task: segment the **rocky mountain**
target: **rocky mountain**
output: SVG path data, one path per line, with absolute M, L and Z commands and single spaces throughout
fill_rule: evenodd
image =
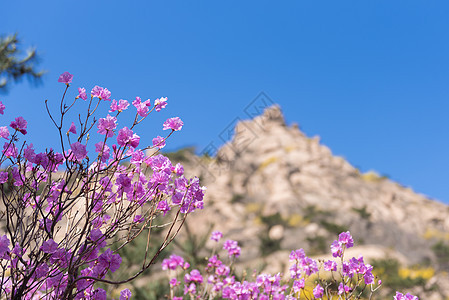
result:
M 215 157 L 204 156 L 200 157 L 185 152 L 182 158 L 186 169 L 192 174 L 200 174 L 203 185 L 207 186 L 206 207 L 203 211 L 191 216 L 189 226 L 197 234 L 206 234 L 207 226 L 195 226 L 195 224 L 213 224 L 215 230 L 221 230 L 227 238 L 238 240 L 242 245 L 241 263 L 248 266 L 264 265 L 266 269 L 279 270 L 281 260 L 288 264 L 288 251 L 303 247 L 307 253 L 321 256 L 330 253 L 329 245 L 340 232 L 349 230 L 358 246 L 352 251 L 354 256 L 362 254 L 369 259 L 389 259 L 400 263 L 402 270 L 418 271 L 425 269 L 429 271 L 414 289 L 417 294 L 425 295 L 424 299 L 442 299 L 449 296 L 448 280 L 446 274 L 449 258 L 449 206 L 434 201 L 373 172 L 362 173 L 343 158 L 333 155 L 329 148 L 321 144 L 319 137 L 310 138 L 300 131 L 297 125 L 287 126 L 279 106 L 273 106 L 266 109 L 263 115 L 237 124 L 233 139 L 219 149 Z M 417 279 L 417 273 L 410 273 L 409 279 Z

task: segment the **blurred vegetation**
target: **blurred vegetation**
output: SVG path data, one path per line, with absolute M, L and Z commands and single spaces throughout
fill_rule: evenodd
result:
M 359 214 L 359 215 L 362 219 L 369 220 L 371 216 L 371 212 L 370 214 L 367 210 L 367 206 L 366 205 L 360 208 L 352 208 L 353 211 Z
M 449 245 L 443 241 L 441 240 L 440 240 L 432 246 L 431 250 L 432 249 L 437 259 L 439 269 L 443 270 L 447 270 L 449 267 Z
M 173 164 L 185 162 L 188 162 L 190 156 L 194 155 L 196 148 L 197 147 L 186 147 L 173 152 L 164 152 L 163 155 L 167 157 L 171 160 Z
M 11 82 L 19 82 L 23 77 L 27 77 L 32 83 L 37 84 L 41 83 L 41 78 L 45 71 L 36 71 L 36 65 L 38 64 L 39 60 L 36 50 L 32 48 L 28 49 L 25 55 L 22 55 L 22 51 L 17 34 L 13 34 L 5 37 L 0 37 L 0 92 L 7 92 Z
M 388 293 L 409 289 L 416 286 L 425 287 L 428 280 L 434 276 L 435 272 L 434 268 L 428 267 L 415 266 L 411 267 L 402 267 L 397 259 L 390 258 L 383 259 L 372 260 L 373 273 L 381 279 L 382 281 L 383 290 Z M 438 288 L 435 284 L 429 289 L 434 289 Z

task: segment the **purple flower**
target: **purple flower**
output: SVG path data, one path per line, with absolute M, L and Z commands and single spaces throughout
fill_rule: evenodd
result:
M 84 88 L 78 88 L 79 95 L 75 98 L 80 98 L 84 100 L 88 100 L 87 99 L 86 89 Z
M 155 100 L 155 110 L 158 112 L 162 109 L 166 107 L 167 103 L 167 97 L 162 97 Z
M 219 231 L 214 231 L 213 233 L 212 231 L 211 237 L 210 239 L 215 241 L 218 242 L 223 236 L 223 234 Z
M 167 212 L 171 209 L 169 205 L 168 205 L 166 200 L 161 200 L 158 204 L 157 209 L 161 210 L 162 211 L 164 216 L 165 216 Z
M 350 248 L 353 247 L 354 244 L 352 243 L 354 242 L 352 237 L 349 231 L 345 232 L 343 232 L 339 234 L 338 242 L 345 246 L 346 248 Z
M 189 275 L 189 273 L 185 275 L 184 280 L 187 283 L 195 282 L 196 283 L 201 283 L 203 282 L 203 278 L 200 272 L 196 269 L 195 269 L 191 271 Z
M 16 117 L 14 121 L 10 123 L 10 127 L 11 127 L 16 130 L 20 132 L 25 135 L 27 134 L 26 127 L 27 129 L 27 122 L 24 118 L 20 116 L 21 117 Z
M 145 117 L 148 115 L 149 111 L 149 106 L 151 106 L 150 99 L 147 100 L 143 102 L 141 102 L 141 98 L 140 97 L 136 97 L 136 99 L 131 103 L 137 108 L 137 112 L 141 117 Z
M 302 248 L 300 249 L 298 249 L 291 252 L 289 256 L 290 261 L 298 260 L 302 260 L 306 257 L 305 252 Z
M 8 140 L 9 138 L 8 139 L 9 135 L 9 131 L 7 127 L 6 126 L 2 126 L 1 128 L 0 126 L 0 137 L 4 138 Z
M 183 258 L 177 255 L 174 255 L 174 254 L 170 256 L 169 259 L 164 259 L 162 263 L 162 270 L 168 270 L 166 269 L 174 270 L 179 266 L 182 268 L 186 267 L 185 266 L 185 262 Z
M 341 257 L 343 254 L 343 250 L 340 243 L 336 240 L 331 244 L 331 250 L 333 257 Z
M 4 104 L 0 101 L 0 114 L 2 114 L 3 116 L 4 112 L 5 108 L 6 108 Z
M 349 293 L 350 289 L 351 290 L 349 286 L 347 286 L 342 282 L 341 282 L 338 288 L 338 295 Z
M 145 220 L 143 216 L 141 215 L 136 215 L 134 218 L 133 222 L 136 223 L 141 223 Z
M 106 241 L 104 235 L 100 229 L 96 228 L 92 230 L 89 236 L 89 239 L 99 247 L 102 248 L 106 246 Z
M 104 143 L 103 141 L 102 141 L 95 144 L 95 151 L 100 154 L 98 155 L 101 157 L 101 161 L 104 162 L 108 159 L 109 159 L 110 154 L 109 156 L 110 149 L 109 146 Z
M 107 118 L 100 118 L 97 126 L 98 130 L 97 132 L 101 134 L 105 134 L 108 137 L 112 137 L 114 134 L 113 130 L 116 128 L 116 121 L 117 121 L 116 117 L 113 117 L 108 114 L 106 117 Z
M 164 148 L 166 144 L 165 143 L 165 139 L 163 137 L 159 136 L 155 137 L 157 138 L 153 138 L 152 143 L 153 143 L 153 147 L 158 147 L 160 149 Z
M 306 279 L 302 278 L 298 280 L 295 280 L 293 284 L 293 288 L 295 293 L 300 292 L 300 290 L 304 288 L 305 286 L 305 280 Z
M 86 157 L 87 155 L 87 153 L 86 146 L 82 144 L 79 142 L 74 142 L 76 143 L 71 144 L 71 148 L 72 152 L 77 160 L 80 161 Z
M 323 287 L 320 286 L 320 284 L 316 284 L 318 285 L 313 289 L 313 294 L 315 298 L 321 298 L 323 295 L 324 290 Z
M 120 146 L 124 146 L 129 143 L 130 146 L 134 148 L 135 148 L 139 145 L 140 137 L 135 134 L 133 134 L 133 131 L 127 127 L 123 127 L 125 128 L 120 129 L 117 137 L 117 142 Z
M 97 288 L 92 294 L 92 298 L 95 300 L 107 300 L 107 296 L 106 291 L 100 288 Z
M 230 257 L 234 256 L 237 257 L 240 255 L 241 248 L 239 247 L 237 241 L 229 240 L 227 240 L 223 245 L 223 249 L 227 250 Z
M 67 85 L 72 82 L 73 76 L 73 75 L 68 72 L 65 72 L 61 74 L 58 79 L 58 82 L 61 82 L 67 84 Z
M 42 246 L 41 245 L 40 250 L 44 252 L 45 253 L 51 254 L 55 253 L 58 249 L 58 245 L 54 240 L 50 239 L 50 240 L 44 242 Z
M 122 260 L 119 254 L 113 254 L 112 250 L 109 247 L 104 253 L 99 256 L 98 261 L 99 266 L 105 268 L 109 268 L 109 269 L 112 273 L 116 271 L 120 266 Z
M 5 156 L 9 157 L 13 157 L 16 158 L 18 154 L 18 151 L 15 145 L 11 143 L 5 142 L 3 146 L 3 150 L 2 152 Z
M 101 87 L 99 86 L 95 86 L 91 91 L 91 93 L 92 97 L 96 97 L 102 100 L 110 100 L 111 92 L 106 88 Z
M 120 296 L 119 300 L 126 300 L 130 299 L 132 294 L 130 290 L 129 289 L 125 289 L 120 292 Z
M 3 183 L 7 182 L 8 180 L 8 172 L 6 172 L 2 171 L 1 173 L 0 171 L 0 184 Z
M 6 259 L 7 257 L 7 255 L 6 255 L 9 249 L 9 246 L 10 242 L 6 235 L 5 235 L 1 237 L 0 238 L 0 259 Z
M 324 263 L 324 269 L 327 271 L 336 271 L 337 269 L 337 263 L 334 261 L 329 260 L 325 262 Z
M 110 108 L 110 112 L 114 112 L 117 111 L 121 112 L 127 109 L 129 105 L 129 102 L 126 100 L 121 99 L 117 104 L 117 101 L 114 99 L 111 104 Z
M 408 293 L 405 295 L 399 292 L 396 292 L 396 294 L 393 299 L 396 300 L 419 300 L 419 298 L 418 297 L 413 295 L 409 293 Z
M 181 130 L 182 126 L 184 125 L 182 121 L 179 117 L 174 117 L 166 120 L 163 124 L 163 130 L 165 130 L 170 129 L 174 131 L 178 131 Z
M 73 123 L 75 122 L 72 122 L 70 127 L 68 131 L 69 132 L 74 133 L 72 134 L 76 134 L 77 133 L 75 124 Z

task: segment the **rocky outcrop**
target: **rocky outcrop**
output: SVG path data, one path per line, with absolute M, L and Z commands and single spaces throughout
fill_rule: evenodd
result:
M 358 244 L 370 249 L 368 256 L 377 257 L 384 254 L 386 250 L 405 264 L 438 263 L 431 247 L 437 240 L 447 238 L 449 230 L 449 206 L 429 199 L 373 172 L 362 174 L 342 157 L 334 156 L 329 148 L 321 144 L 319 137 L 308 137 L 295 125 L 287 126 L 279 106 L 274 106 L 266 109 L 263 115 L 237 124 L 233 138 L 218 151 L 216 158 L 191 156 L 185 168 L 193 174 L 201 174 L 202 183 L 207 186 L 206 209 L 192 217 L 192 222 L 199 224 L 211 223 L 229 238 L 239 240 L 243 248 L 241 261 L 250 262 L 255 257 L 267 257 L 277 252 L 301 248 L 313 253 L 329 252 L 328 244 L 342 231 L 350 230 Z M 193 226 L 200 234 L 203 227 Z

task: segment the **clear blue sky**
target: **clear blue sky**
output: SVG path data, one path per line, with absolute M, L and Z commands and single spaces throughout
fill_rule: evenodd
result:
M 88 91 L 96 84 L 112 90 L 112 98 L 133 100 L 137 95 L 147 100 L 167 95 L 169 103 L 165 111 L 153 116 L 139 132 L 146 143 L 162 132 L 160 123 L 168 117 L 179 116 L 186 122 L 184 128 L 169 141 L 168 149 L 194 145 L 200 150 L 212 142 L 220 144 L 219 134 L 237 117 L 246 119 L 245 108 L 262 91 L 282 107 L 288 122 L 298 122 L 307 136 L 320 135 L 323 143 L 364 171 L 373 169 L 419 192 L 449 203 L 449 1 L 394 1 L 388 0 L 366 1 L 146 1 L 2 1 L 0 7 L 0 34 L 18 32 L 24 46 L 36 46 L 42 58 L 40 67 L 48 71 L 40 87 L 31 87 L 26 81 L 11 87 L 9 94 L 0 96 L 7 109 L 1 118 L 5 126 L 18 114 L 28 120 L 31 141 L 40 149 L 57 144 L 57 135 L 44 111 L 44 98 L 56 104 L 64 87 L 56 82 L 59 74 L 67 70 L 75 75 L 70 96 L 75 95 L 76 86 L 84 86 Z

